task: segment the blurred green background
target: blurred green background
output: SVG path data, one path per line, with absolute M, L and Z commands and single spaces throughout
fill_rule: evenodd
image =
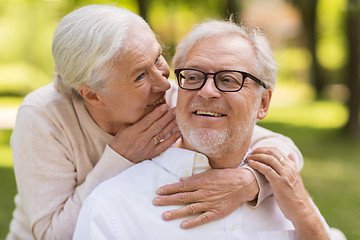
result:
M 210 18 L 223 19 L 232 14 L 234 19 L 244 23 L 257 26 L 269 36 L 279 68 L 278 84 L 274 93 L 269 116 L 259 124 L 292 138 L 304 155 L 305 165 L 301 173 L 308 190 L 330 226 L 341 229 L 349 239 L 360 239 L 360 173 L 360 147 L 359 106 L 360 102 L 359 51 L 359 15 L 360 4 L 358 0 L 193 0 L 134 0 L 112 1 L 58 0 L 2 0 L 0 4 L 0 193 L 0 239 L 5 239 L 14 206 L 13 199 L 16 193 L 16 187 L 12 164 L 12 158 L 9 143 L 16 111 L 24 96 L 31 91 L 53 80 L 52 76 L 54 66 L 51 54 L 52 36 L 56 25 L 63 16 L 78 7 L 92 3 L 114 3 L 140 14 L 147 20 L 164 45 L 166 58 L 170 63 L 176 44 L 195 24 Z

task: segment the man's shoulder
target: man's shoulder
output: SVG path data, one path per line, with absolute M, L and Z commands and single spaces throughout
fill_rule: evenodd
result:
M 174 169 L 180 168 L 179 162 L 184 162 L 184 155 L 186 159 L 186 153 L 190 154 L 194 154 L 192 151 L 171 147 L 157 157 L 151 160 L 146 160 L 132 166 L 121 173 L 103 182 L 97 187 L 96 187 L 92 193 L 92 198 L 97 198 L 106 199 L 110 197 L 113 198 L 123 198 L 125 193 L 132 196 L 140 193 L 143 194 L 155 194 L 156 189 L 161 186 L 179 181 L 180 177 Z
M 112 198 L 120 195 L 120 198 L 124 192 L 134 192 L 146 187 L 145 185 L 149 184 L 153 176 L 157 174 L 159 170 L 159 166 L 150 160 L 146 160 L 142 162 L 137 164 L 136 164 L 119 174 L 103 182 L 97 186 L 91 194 L 91 197 L 99 198 L 108 198 L 110 195 Z

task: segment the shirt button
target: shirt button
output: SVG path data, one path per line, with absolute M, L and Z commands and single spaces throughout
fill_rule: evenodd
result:
M 190 175 L 191 174 L 187 171 L 184 171 L 183 174 L 184 177 L 189 177 Z
M 231 231 L 235 232 L 234 231 L 236 230 L 235 226 L 231 226 Z

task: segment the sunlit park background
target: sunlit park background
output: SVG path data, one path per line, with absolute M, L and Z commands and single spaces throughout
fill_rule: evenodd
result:
M 235 13 L 234 19 L 260 28 L 269 36 L 279 68 L 278 82 L 268 117 L 258 124 L 291 137 L 303 153 L 305 165 L 301 173 L 308 190 L 330 226 L 341 229 L 349 239 L 360 239 L 360 173 L 359 106 L 359 77 L 356 72 L 359 68 L 358 55 L 360 42 L 358 36 L 359 2 L 354 0 L 202 0 L 120 0 L 115 3 L 142 15 L 149 23 L 164 45 L 165 58 L 170 62 L 176 44 L 189 31 L 193 25 L 209 18 L 224 19 L 231 13 Z M 63 16 L 78 7 L 91 3 L 107 3 L 111 1 L 61 0 L 1 0 L 0 7 L 0 239 L 5 239 L 14 206 L 13 199 L 16 193 L 16 186 L 9 143 L 17 108 L 26 94 L 35 89 L 52 81 L 54 66 L 51 54 L 52 35 L 56 25 Z

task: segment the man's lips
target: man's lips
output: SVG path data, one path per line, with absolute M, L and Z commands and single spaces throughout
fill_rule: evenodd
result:
M 211 111 L 201 110 L 197 110 L 194 112 L 192 112 L 196 115 L 211 117 L 223 117 L 227 115 L 220 113 Z

